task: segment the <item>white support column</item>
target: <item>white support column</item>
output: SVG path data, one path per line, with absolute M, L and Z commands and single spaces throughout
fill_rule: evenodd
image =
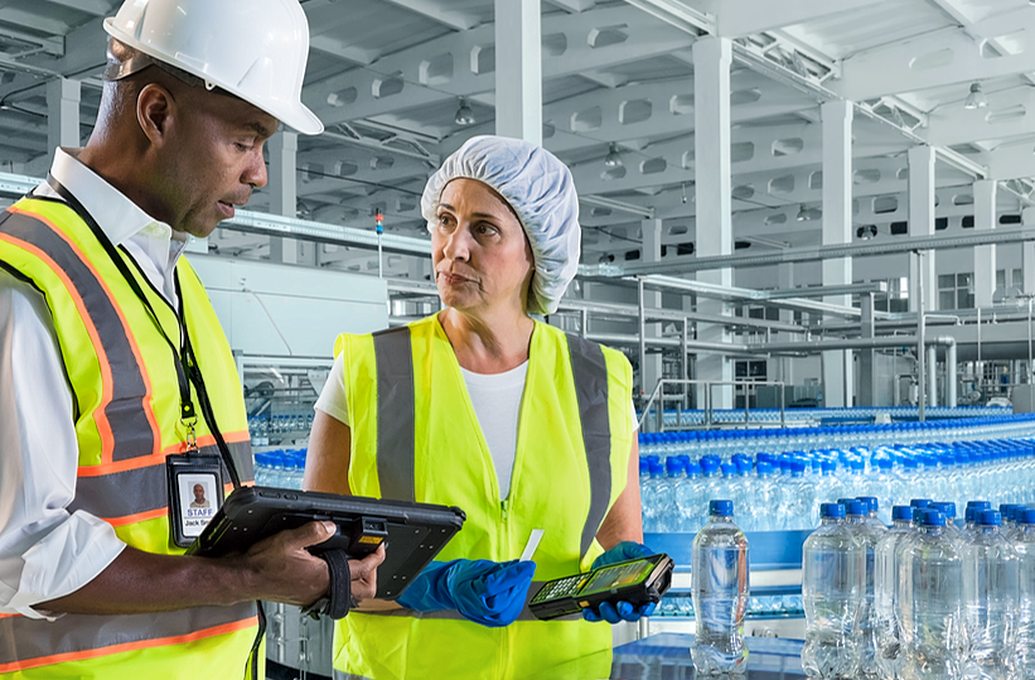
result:
M 934 236 L 935 208 L 935 153 L 933 148 L 928 146 L 915 146 L 908 150 L 908 189 L 909 195 L 908 230 L 909 236 Z M 936 284 L 936 257 L 934 251 L 927 251 L 923 259 L 924 267 L 923 278 L 927 311 L 937 309 L 938 290 Z M 917 311 L 917 295 L 920 273 L 917 269 L 915 258 L 910 257 L 909 302 L 911 311 Z
M 823 245 L 850 244 L 852 237 L 852 195 L 853 181 L 852 158 L 852 130 L 854 107 L 849 101 L 837 100 L 821 104 L 822 132 L 822 219 L 821 236 Z M 823 352 L 822 357 L 824 403 L 828 407 L 852 406 L 853 367 L 852 352 L 843 350 Z M 822 261 L 822 285 L 851 284 L 853 275 L 851 258 L 840 258 Z M 851 297 L 846 295 L 824 297 L 824 301 L 832 304 L 851 305 Z
M 662 219 L 646 219 L 641 221 L 642 244 L 642 257 L 645 262 L 657 262 L 661 260 L 662 233 Z M 652 392 L 657 383 L 663 376 L 663 357 L 661 353 L 649 353 L 646 358 L 645 365 L 641 367 L 642 383 L 644 391 L 648 395 Z M 662 295 L 660 291 L 645 290 L 644 299 L 646 308 L 660 308 L 662 304 Z M 660 338 L 662 327 L 661 323 L 648 323 L 646 325 L 646 337 Z
M 296 132 L 283 130 L 275 134 L 268 142 L 269 154 L 269 177 L 268 190 L 270 194 L 270 212 L 292 218 L 297 217 L 297 160 L 298 136 Z M 293 239 L 271 237 L 270 246 L 270 258 L 272 262 L 297 264 L 306 263 L 315 264 L 315 245 L 302 243 Z
M 1029 294 L 1035 294 L 1035 242 L 1024 242 L 1022 250 L 1022 260 L 1023 292 Z M 1025 226 L 1035 226 L 1035 207 L 1029 207 L 1022 210 L 1022 224 Z
M 991 307 L 996 283 L 997 254 L 995 244 L 974 247 L 974 301 L 976 307 Z M 996 227 L 996 204 L 997 184 L 996 180 L 980 180 L 974 182 L 974 230 L 990 230 Z M 1011 285 L 1008 279 L 1007 286 Z
M 496 135 L 522 139 L 538 145 L 542 144 L 542 59 L 541 36 L 541 0 L 495 0 L 495 83 Z
M 58 147 L 79 147 L 81 143 L 80 122 L 81 84 L 78 80 L 58 78 L 47 83 L 46 93 L 48 112 L 48 151 L 52 151 Z
M 705 37 L 694 42 L 692 48 L 694 68 L 695 178 L 696 217 L 695 222 L 695 252 L 699 257 L 731 255 L 733 251 L 731 204 L 731 137 L 730 70 L 732 59 L 731 41 L 725 38 Z M 729 381 L 733 379 L 732 362 L 723 356 L 715 354 L 698 354 L 696 377 L 702 380 Z M 729 342 L 731 337 L 723 325 L 698 324 L 697 339 L 718 343 Z M 724 286 L 732 286 L 732 268 L 699 272 L 697 280 Z M 697 308 L 706 313 L 732 315 L 730 307 L 721 301 L 701 299 Z M 716 389 L 712 393 L 712 404 L 719 409 L 733 406 L 733 390 L 729 388 Z M 702 392 L 698 391 L 699 403 L 703 404 Z
M 795 359 L 785 356 L 769 357 L 767 364 L 767 376 L 769 380 L 776 380 L 783 381 L 789 386 L 794 383 L 794 375 Z M 777 276 L 778 288 L 782 290 L 792 289 L 795 285 L 795 263 L 782 263 L 777 266 Z M 784 323 L 794 323 L 794 317 L 793 310 L 779 309 L 779 320 Z M 773 340 L 792 341 L 794 337 L 790 334 L 774 334 Z

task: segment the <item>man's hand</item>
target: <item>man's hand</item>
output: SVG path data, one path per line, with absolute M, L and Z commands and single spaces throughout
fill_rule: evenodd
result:
M 324 560 L 311 554 L 306 548 L 323 543 L 335 534 L 334 522 L 311 522 L 296 529 L 282 531 L 255 544 L 243 557 L 244 568 L 251 574 L 249 579 L 260 593 L 257 599 L 261 599 L 303 606 L 311 604 L 326 594 L 329 588 L 329 568 Z M 350 560 L 352 594 L 357 602 L 374 596 L 376 589 L 376 569 L 385 560 L 384 546 L 361 560 Z
M 350 560 L 349 565 L 351 577 L 351 591 L 353 599 L 358 603 L 375 597 L 377 585 L 377 569 L 384 561 L 386 554 L 385 547 L 382 543 L 375 552 L 359 560 Z
M 208 605 L 227 605 L 261 599 L 307 606 L 325 595 L 329 587 L 329 569 L 325 561 L 309 553 L 307 548 L 327 540 L 336 531 L 332 522 L 311 522 L 297 529 L 283 531 L 256 544 L 245 555 L 217 558 L 150 554 L 128 547 L 95 579 L 70 595 L 37 605 L 42 611 L 57 613 L 104 614 L 128 614 L 175 610 Z M 352 596 L 358 600 L 372 598 L 376 588 L 376 570 L 385 558 L 384 547 L 361 560 L 350 560 Z

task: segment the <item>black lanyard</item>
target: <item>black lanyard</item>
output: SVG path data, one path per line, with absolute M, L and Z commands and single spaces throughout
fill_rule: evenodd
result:
M 197 450 L 195 430 L 197 419 L 197 414 L 191 394 L 190 381 L 191 367 L 196 365 L 190 345 L 184 315 L 184 306 L 180 296 L 179 273 L 174 271 L 174 279 L 179 300 L 176 315 L 180 335 L 178 348 L 166 333 L 150 301 L 141 288 L 136 278 L 130 271 L 124 259 L 93 217 L 76 197 L 52 175 L 48 175 L 47 182 L 86 223 L 136 296 L 144 306 L 155 327 L 168 346 L 173 356 L 180 396 L 180 420 L 188 429 L 188 452 Z M 147 276 L 140 272 L 143 279 L 154 289 Z M 139 266 L 131 256 L 130 259 L 139 270 Z M 166 300 L 156 289 L 159 299 Z

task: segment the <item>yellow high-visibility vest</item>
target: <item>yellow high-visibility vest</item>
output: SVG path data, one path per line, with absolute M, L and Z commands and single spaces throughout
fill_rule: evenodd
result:
M 634 429 L 629 417 L 632 379 L 631 365 L 621 353 L 536 322 L 531 341 L 526 382 L 519 413 L 516 453 L 509 496 L 501 503 L 494 465 L 468 394 L 457 359 L 436 315 L 403 327 L 371 335 L 341 335 L 334 350 L 344 355 L 345 387 L 351 421 L 350 488 L 354 494 L 460 506 L 467 514 L 467 522 L 436 559 L 466 558 L 505 561 L 517 558 L 534 527 L 546 530 L 535 556 L 537 567 L 529 598 L 542 582 L 587 570 L 602 551 L 594 536 L 626 483 Z M 419 613 L 407 610 L 378 614 L 355 611 L 336 625 L 334 668 L 349 674 L 383 680 L 398 678 L 569 678 L 570 661 L 595 655 L 598 663 L 579 673 L 606 677 L 610 668 L 611 626 L 578 620 L 536 621 L 526 607 L 519 620 L 507 628 L 489 628 L 461 619 L 456 612 Z
M 88 222 L 64 203 L 48 199 L 23 199 L 0 215 L 0 267 L 42 293 L 51 312 L 58 345 L 74 400 L 75 429 L 79 453 L 75 500 L 69 510 L 84 510 L 108 522 L 127 545 L 150 553 L 181 554 L 170 541 L 165 456 L 186 451 L 187 431 L 180 418 L 180 398 L 173 354 L 147 311 Z M 244 678 L 257 632 L 257 612 L 254 602 L 228 607 L 204 607 L 142 615 L 63 615 L 52 623 L 13 615 L 0 618 L 0 678 L 93 678 L 138 680 L 142 678 Z M 186 260 L 181 258 L 176 269 L 187 328 L 218 429 L 228 444 L 242 479 L 251 479 L 251 449 L 240 382 L 230 348 L 202 284 Z M 152 306 L 167 337 L 178 341 L 180 333 L 176 312 L 153 288 L 126 253 L 118 250 Z M 197 443 L 205 453 L 218 453 L 212 425 L 198 412 Z M 200 403 L 192 385 L 193 403 Z

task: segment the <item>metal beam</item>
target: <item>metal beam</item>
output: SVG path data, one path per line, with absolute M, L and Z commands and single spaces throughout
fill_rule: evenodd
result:
M 479 24 L 478 18 L 460 11 L 448 9 L 441 4 L 426 0 L 383 0 L 383 1 L 414 13 L 457 31 L 465 31 Z
M 302 96 L 327 125 L 397 111 L 401 107 L 414 109 L 451 98 L 494 91 L 493 62 L 483 55 L 489 55 L 494 44 L 494 24 L 483 24 L 470 30 L 444 36 L 380 58 L 371 68 L 353 70 L 307 86 Z M 665 26 L 659 26 L 648 17 L 629 7 L 618 6 L 551 18 L 549 34 L 561 34 L 565 37 L 563 50 L 543 55 L 543 78 L 553 78 L 668 53 L 686 45 L 686 37 Z M 621 31 L 626 39 L 595 46 L 593 36 L 602 28 Z
M 766 291 L 757 290 L 690 280 L 656 274 L 635 277 L 624 277 L 627 282 L 642 281 L 645 286 L 665 290 L 674 290 L 692 293 L 698 296 L 716 300 L 748 302 L 770 305 L 779 308 L 851 318 L 859 318 L 860 310 L 850 306 L 837 305 L 798 298 L 770 298 Z
M 863 242 L 834 246 L 822 246 L 769 251 L 763 254 L 735 255 L 722 257 L 690 258 L 678 257 L 652 265 L 634 264 L 612 265 L 598 274 L 593 267 L 584 266 L 579 269 L 586 277 L 595 275 L 617 277 L 644 274 L 678 274 L 730 267 L 746 267 L 768 266 L 789 262 L 805 262 L 844 257 L 864 257 L 925 250 L 936 250 L 950 248 L 967 248 L 980 245 L 1017 243 L 1035 241 L 1035 229 L 1020 227 L 1006 227 L 982 233 L 967 233 L 927 237 L 901 237 L 879 243 Z
M 1013 75 L 1020 75 L 1035 70 L 1035 8 L 1026 5 L 992 16 L 963 29 L 952 28 L 931 32 L 910 40 L 895 43 L 885 48 L 863 52 L 845 59 L 843 66 L 843 80 L 832 86 L 845 97 L 855 101 L 870 99 L 883 95 L 910 92 Z M 976 45 L 971 35 L 985 41 L 1009 35 L 1015 48 L 1007 54 L 982 54 L 982 45 Z
M 733 38 L 759 33 L 787 26 L 813 21 L 828 20 L 838 15 L 872 5 L 872 0 L 787 0 L 777 3 L 770 0 L 723 0 L 718 4 L 717 35 Z
M 779 290 L 764 291 L 768 300 L 796 297 L 804 298 L 821 297 L 828 295 L 851 295 L 873 293 L 886 293 L 888 289 L 887 283 L 883 281 L 833 285 L 828 285 L 801 287 Z
M 99 16 L 107 16 L 113 12 L 112 5 L 108 0 L 47 0 L 49 4 L 55 5 Z

